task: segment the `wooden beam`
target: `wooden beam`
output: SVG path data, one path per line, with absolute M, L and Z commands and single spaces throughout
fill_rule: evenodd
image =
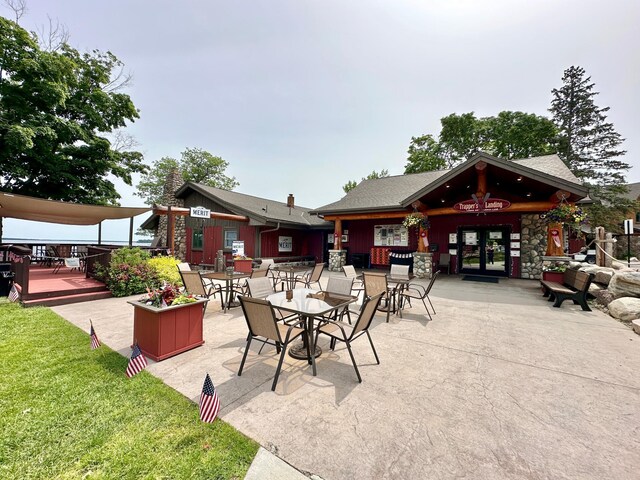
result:
M 477 174 L 477 187 L 476 196 L 480 199 L 482 199 L 486 193 L 487 187 L 487 163 L 480 160 L 475 166 Z
M 342 235 L 342 225 L 341 220 L 342 219 L 338 218 L 335 220 L 334 239 L 334 249 L 339 250 L 343 249 L 342 248 L 342 243 L 341 239 Z
M 570 192 L 561 190 L 559 190 L 550 196 L 550 201 L 555 203 L 556 204 L 562 201 L 563 200 L 567 200 L 570 198 L 571 194 Z
M 511 204 L 508 208 L 495 212 L 485 212 L 489 214 L 494 213 L 508 213 L 521 212 L 525 213 L 528 212 L 532 213 L 539 212 L 543 212 L 557 206 L 557 203 L 540 201 L 538 202 L 516 203 Z M 467 212 L 459 211 L 449 207 L 444 208 L 430 209 L 426 213 L 430 216 L 455 215 L 473 213 L 478 213 L 476 212 Z
M 153 213 L 159 215 L 186 216 L 190 216 L 190 209 L 181 207 L 172 207 L 160 206 L 156 205 L 153 209 Z M 210 212 L 210 218 L 215 219 L 228 220 L 232 221 L 247 222 L 250 220 L 248 217 L 240 215 L 220 213 L 218 212 Z
M 133 241 L 133 235 L 134 219 L 132 216 L 130 219 L 129 238 L 129 243 L 128 241 L 129 247 L 132 247 Z
M 406 210 L 402 211 L 390 212 L 373 212 L 369 213 L 349 214 L 327 215 L 324 216 L 324 219 L 328 221 L 345 220 L 361 220 L 374 219 L 397 218 L 403 218 L 407 216 L 410 212 Z
M 173 207 L 169 206 L 167 215 L 167 242 L 170 249 L 170 254 L 175 257 L 175 238 L 174 240 L 175 229 L 174 225 L 176 220 L 172 214 L 172 208 Z

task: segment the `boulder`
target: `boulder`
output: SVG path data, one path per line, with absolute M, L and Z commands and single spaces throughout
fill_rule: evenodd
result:
M 605 285 L 609 285 L 611 279 L 615 273 L 614 269 L 606 267 L 597 267 L 598 269 L 595 274 L 594 282 Z
M 571 261 L 570 260 L 568 267 L 571 269 L 578 269 L 591 266 L 591 265 L 585 262 Z
M 640 336 L 640 320 L 636 320 L 638 319 L 632 321 L 632 327 L 635 333 L 639 334 Z
M 614 260 L 613 259 L 611 266 L 614 270 L 619 270 L 626 269 L 628 268 L 627 263 L 624 263 L 620 261 Z
M 591 291 L 590 287 L 590 292 L 596 299 L 597 303 L 606 307 L 615 299 L 612 293 L 605 289 Z
M 613 300 L 608 306 L 610 315 L 624 321 L 629 321 L 640 318 L 640 298 L 624 297 Z
M 612 277 L 608 286 L 609 291 L 617 298 L 626 296 L 633 297 L 640 297 L 640 272 L 634 271 L 617 271 Z

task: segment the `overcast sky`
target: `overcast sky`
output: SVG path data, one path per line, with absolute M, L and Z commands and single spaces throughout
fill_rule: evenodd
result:
M 640 2 L 627 0 L 591 1 L 447 0 L 339 1 L 335 0 L 169 1 L 28 0 L 28 13 L 20 23 L 30 31 L 47 22 L 47 14 L 69 27 L 71 45 L 82 51 L 96 49 L 112 51 L 135 77 L 127 92 L 140 110 L 140 119 L 127 129 L 138 141 L 148 163 L 165 156 L 177 157 L 187 147 L 199 147 L 224 158 L 230 164 L 227 173 L 239 180 L 238 192 L 283 201 L 292 192 L 299 206 L 318 207 L 343 197 L 342 185 L 351 179 L 358 181 L 373 170 L 402 174 L 411 137 L 427 133 L 438 134 L 441 116 L 472 111 L 478 116 L 491 116 L 505 109 L 547 115 L 552 88 L 560 87 L 563 71 L 571 65 L 583 66 L 596 85 L 598 106 L 610 106 L 609 119 L 625 139 L 626 161 L 633 166 L 627 177 L 629 181 L 640 181 L 640 130 L 638 126 L 640 71 Z M 4 237 L 96 239 L 97 227 L 74 227 L 6 220 Z M 117 240 L 127 239 L 128 222 L 106 221 L 102 238 Z M 118 183 L 124 207 L 142 205 L 133 188 Z M 11 17 L 10 11 L 3 7 L 2 15 Z

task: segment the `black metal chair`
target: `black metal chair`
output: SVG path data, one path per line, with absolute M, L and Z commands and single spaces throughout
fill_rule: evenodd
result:
M 369 328 L 379 303 L 384 293 L 381 292 L 372 297 L 366 297 L 364 301 L 358 318 L 354 325 L 351 325 L 341 321 L 323 319 L 323 323 L 318 328 L 315 341 L 316 345 L 320 334 L 325 334 L 331 338 L 330 346 L 333 350 L 337 341 L 344 341 L 350 356 L 359 382 L 361 383 L 362 381 L 351 347 L 351 343 L 356 339 L 366 333 L 375 356 L 377 364 L 381 364 L 369 332 Z
M 401 319 L 402 317 L 402 311 L 404 300 L 415 299 L 420 299 L 422 302 L 431 321 L 432 319 L 431 314 L 425 302 L 425 298 L 431 306 L 434 315 L 437 314 L 429 297 L 429 294 L 433 286 L 436 279 L 440 272 L 436 270 L 433 274 L 427 287 L 417 284 L 408 284 L 403 290 L 399 292 L 400 298 L 398 309 Z
M 304 319 L 300 319 L 296 322 L 289 325 L 284 325 L 278 322 L 274 309 L 269 301 L 251 297 L 239 296 L 240 301 L 249 331 L 245 350 L 238 373 L 240 377 L 253 339 L 257 337 L 263 337 L 257 339 L 276 346 L 276 350 L 280 355 L 271 390 L 275 389 L 282 365 L 287 346 L 296 338 L 301 335 L 305 338 L 308 334 L 304 326 Z M 310 342 L 306 341 L 308 358 L 311 358 L 309 343 Z

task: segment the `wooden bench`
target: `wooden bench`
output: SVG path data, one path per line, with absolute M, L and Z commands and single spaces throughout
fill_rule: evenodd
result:
M 553 307 L 560 307 L 564 300 L 571 299 L 575 304 L 579 304 L 584 311 L 591 311 L 587 303 L 587 296 L 590 285 L 594 277 L 594 274 L 589 274 L 578 270 L 568 269 L 563 273 L 563 283 L 547 281 L 542 280 L 541 283 L 543 289 L 544 297 L 549 297 L 549 301 L 555 300 Z

